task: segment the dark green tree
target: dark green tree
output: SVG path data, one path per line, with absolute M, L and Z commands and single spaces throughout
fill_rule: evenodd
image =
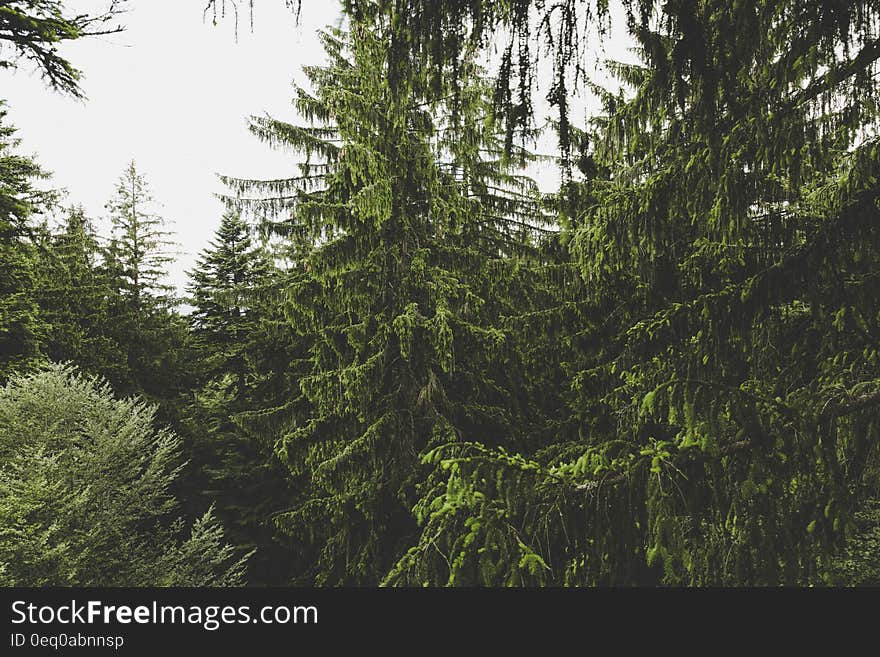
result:
M 254 295 L 267 280 L 273 266 L 266 250 L 253 244 L 250 228 L 239 212 L 229 211 L 223 217 L 211 246 L 203 251 L 194 270 L 190 272 L 189 301 L 193 308 L 191 319 L 194 332 L 201 338 L 210 354 L 217 357 L 218 363 L 206 363 L 207 374 L 210 378 L 226 372 L 234 377 L 236 386 L 243 387 L 245 382 L 244 346 L 249 334 L 253 331 L 255 320 L 251 313 Z
M 279 217 L 274 227 L 288 245 L 285 311 L 289 341 L 299 349 L 288 366 L 289 398 L 258 419 L 276 418 L 276 448 L 297 482 L 299 496 L 277 522 L 300 544 L 306 568 L 302 579 L 319 583 L 376 584 L 414 538 L 417 526 L 411 508 L 426 473 L 420 456 L 431 447 L 470 438 L 491 443 L 526 444 L 536 420 L 529 404 L 529 381 L 507 318 L 540 297 L 527 256 L 537 260 L 544 218 L 532 183 L 510 172 L 496 134 L 487 121 L 490 93 L 471 62 L 469 84 L 461 87 L 455 113 L 443 114 L 448 94 L 427 84 L 415 70 L 390 72 L 387 56 L 392 30 L 379 18 L 354 24 L 350 34 L 331 32 L 323 36 L 331 65 L 307 70 L 316 93 L 299 90 L 295 107 L 313 125 L 301 128 L 271 119 L 253 119 L 253 132 L 271 144 L 290 147 L 307 155 L 302 177 L 275 181 L 229 181 L 252 205 Z
M 254 581 L 360 585 L 851 584 L 876 582 L 877 502 L 880 498 L 879 219 L 880 4 L 876 1 L 766 0 L 743 2 L 556 0 L 347 0 L 342 6 L 350 27 L 323 35 L 329 65 L 307 69 L 310 89 L 298 89 L 294 105 L 306 126 L 255 117 L 251 130 L 268 144 L 302 154 L 299 176 L 270 181 L 231 180 L 230 211 L 191 275 L 192 317 L 182 319 L 163 277 L 169 256 L 143 180 L 132 164 L 111 207 L 116 232 L 95 264 L 95 239 L 74 212 L 62 230 L 45 239 L 32 217 L 49 199 L 32 188 L 39 169 L 13 154 L 12 131 L 0 132 L 0 287 L 0 378 L 47 353 L 109 376 L 119 391 L 161 401 L 161 417 L 182 429 L 189 466 L 174 484 L 190 515 L 200 515 L 214 500 L 235 544 L 257 548 Z M 18 521 L 80 502 L 52 479 L 73 474 L 30 451 L 6 470 L 7 563 L 78 564 L 45 524 Z M 517 168 L 531 159 L 523 145 L 534 135 L 536 90 L 555 108 L 562 182 L 557 193 L 542 197 Z M 587 79 L 587 44 L 611 28 L 632 41 L 636 63 L 606 62 L 621 89 Z M 578 87 L 592 94 L 602 107 L 585 125 L 574 125 L 571 108 Z M 0 26 L 31 9 L 60 7 L 55 3 L 0 2 Z M 75 93 L 76 76 L 63 60 L 46 60 L 63 72 L 49 83 Z M 30 42 L 50 45 L 65 37 L 34 24 Z M 259 246 L 238 211 L 253 211 L 261 234 Z M 489 73 L 476 66 L 492 48 L 499 52 Z
M 80 207 L 71 207 L 66 212 L 64 222 L 44 245 L 38 298 L 40 303 L 40 318 L 45 327 L 44 355 L 56 362 L 72 362 L 82 371 L 116 381 L 128 379 L 126 349 L 113 338 L 109 311 L 112 303 L 113 294 L 108 273 L 102 262 L 102 248 L 91 222 Z
M 144 176 L 138 172 L 134 160 L 128 166 L 118 182 L 115 195 L 107 204 L 112 226 L 112 258 L 119 270 L 120 292 L 131 304 L 136 312 L 142 310 L 145 304 L 167 302 L 172 286 L 166 282 L 168 264 L 173 261 L 171 251 L 173 244 L 169 238 L 170 234 L 165 228 L 166 221 L 154 211 L 155 204 Z
M 549 458 L 524 458 L 475 446 L 437 451 L 434 458 L 448 485 L 421 503 L 428 520 L 420 545 L 393 581 L 442 581 L 450 569 L 427 548 L 439 544 L 452 565 L 494 546 L 471 537 L 474 527 L 499 514 L 537 554 L 530 577 L 521 579 L 522 564 L 509 560 L 486 565 L 501 581 L 528 583 L 802 584 L 833 581 L 833 559 L 864 499 L 877 494 L 878 380 L 876 353 L 878 287 L 870 282 L 877 264 L 878 172 L 877 116 L 878 8 L 875 3 L 668 3 L 652 29 L 633 21 L 629 27 L 643 59 L 641 65 L 612 65 L 630 92 L 600 94 L 606 109 L 583 138 L 585 180 L 576 185 L 580 208 L 570 236 L 589 292 L 580 358 L 574 363 L 572 411 L 581 423 L 581 442 Z M 468 506 L 471 516 L 459 523 L 444 510 L 454 502 Z
M 273 452 L 273 443 L 263 440 L 243 426 L 239 415 L 266 401 L 258 396 L 258 372 L 253 360 L 264 354 L 262 333 L 267 312 L 267 296 L 273 288 L 276 274 L 270 253 L 264 245 L 254 244 L 250 228 L 239 212 L 229 211 L 224 214 L 214 240 L 202 253 L 190 275 L 189 302 L 193 307 L 190 319 L 193 333 L 198 386 L 183 422 L 190 465 L 186 483 L 194 488 L 191 503 L 198 499 L 203 507 L 215 503 L 218 515 L 228 528 L 230 539 L 239 545 L 257 550 L 251 560 L 250 581 L 254 584 L 279 584 L 288 582 L 291 576 L 286 554 L 276 540 L 272 515 L 288 505 L 287 473 Z
M 35 183 L 47 176 L 33 159 L 14 153 L 20 142 L 14 135 L 14 129 L 6 123 L 6 112 L 0 102 L 0 379 L 5 379 L 13 369 L 24 365 L 39 354 L 41 339 L 41 328 L 35 294 L 38 276 L 38 252 L 36 248 L 32 215 L 47 206 L 53 195 L 37 190 Z
M 175 416 L 173 400 L 179 401 L 184 391 L 190 389 L 193 382 L 187 321 L 179 315 L 173 286 L 167 282 L 167 265 L 173 261 L 170 234 L 165 228 L 165 220 L 157 214 L 147 181 L 131 162 L 118 182 L 116 194 L 107 204 L 112 226 L 111 236 L 104 251 L 104 267 L 107 271 L 111 288 L 110 325 L 114 340 L 126 349 L 128 381 L 111 380 L 116 389 L 125 392 L 141 394 L 160 404 L 163 420 L 171 421 Z

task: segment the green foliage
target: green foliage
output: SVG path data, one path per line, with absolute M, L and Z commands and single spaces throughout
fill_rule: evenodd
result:
M 283 407 L 265 410 L 276 417 L 274 445 L 302 490 L 291 511 L 278 516 L 278 524 L 304 545 L 311 562 L 304 576 L 320 583 L 375 584 L 398 558 L 416 530 L 410 508 L 425 472 L 419 457 L 429 447 L 471 436 L 526 443 L 530 427 L 543 421 L 528 404 L 530 381 L 509 318 L 517 313 L 516 300 L 528 308 L 543 300 L 545 277 L 535 273 L 541 260 L 544 218 L 533 183 L 510 172 L 489 118 L 488 90 L 473 62 L 467 65 L 468 84 L 461 87 L 456 113 L 433 119 L 448 102 L 413 71 L 407 74 L 405 91 L 390 84 L 385 56 L 393 34 L 387 25 L 362 22 L 347 34 L 337 31 L 323 35 L 330 66 L 306 69 L 315 93 L 299 89 L 295 108 L 313 124 L 304 128 L 261 117 L 253 120 L 253 131 L 272 145 L 288 147 L 306 154 L 301 178 L 276 181 L 227 181 L 246 198 L 230 201 L 280 216 L 272 229 L 287 239 L 286 330 L 299 355 L 288 367 L 293 386 Z
M 0 130 L 1 345 L 5 350 L 1 374 L 31 366 L 41 351 L 110 377 L 117 389 L 162 401 L 161 414 L 182 428 L 190 465 L 174 481 L 192 516 L 215 504 L 235 543 L 257 549 L 256 582 L 269 583 L 487 586 L 876 584 L 880 304 L 880 189 L 879 6 L 876 1 L 622 2 L 622 11 L 602 0 L 394 0 L 343 2 L 349 26 L 323 34 L 328 65 L 306 69 L 309 87 L 297 89 L 294 104 L 304 126 L 256 116 L 250 129 L 267 144 L 300 154 L 300 176 L 268 181 L 230 179 L 229 212 L 191 275 L 192 317 L 185 323 L 160 278 L 168 261 L 161 222 L 148 210 L 146 184 L 131 165 L 111 205 L 116 234 L 104 250 L 76 211 L 55 234 L 34 228 L 29 217 L 47 203 L 30 185 L 41 174 L 29 159 L 13 156 L 12 130 Z M 100 476 L 70 460 L 88 434 L 119 451 L 99 417 L 130 416 L 166 480 L 156 491 L 129 486 L 115 515 L 146 507 L 129 496 L 146 495 L 156 533 L 128 532 L 124 552 L 143 569 L 163 543 L 162 569 L 125 575 L 135 581 L 212 581 L 215 563 L 201 554 L 231 556 L 214 524 L 198 521 L 188 542 L 168 517 L 177 441 L 151 429 L 152 413 L 56 368 L 27 379 L 45 387 L 40 403 L 72 408 L 55 389 L 72 389 L 95 410 L 28 415 L 11 400 L 16 432 L 47 438 L 25 443 L 0 465 L 9 519 L 5 576 L 12 581 L 103 581 L 88 560 L 87 539 L 109 544 L 110 521 L 93 530 L 65 518 L 92 511 L 93 491 L 132 474 L 133 452 Z M 517 167 L 535 160 L 523 146 L 534 134 L 532 96 L 549 55 L 548 100 L 556 109 L 562 182 L 557 193 L 543 197 Z M 635 63 L 607 62 L 621 89 L 604 89 L 585 75 L 586 40 L 603 34 L 612 22 L 633 41 Z M 602 106 L 586 125 L 574 126 L 569 106 L 579 84 Z M 36 405 L 18 377 L 4 394 Z M 499 48 L 491 74 L 479 67 L 490 46 Z M 240 210 L 256 215 L 259 245 Z
M 28 376 L 15 376 L 0 392 L 0 572 L 4 585 L 47 586 L 236 585 L 243 581 L 245 559 L 236 559 L 231 548 L 222 543 L 222 530 L 209 512 L 196 522 L 186 537 L 182 520 L 167 524 L 176 503 L 169 489 L 180 470 L 180 441 L 171 431 L 154 429 L 155 408 L 135 398 L 115 399 L 107 384 L 77 375 L 66 367 L 52 366 Z
M 237 545 L 257 550 L 250 560 L 250 584 L 276 584 L 285 582 L 291 577 L 288 556 L 276 540 L 272 515 L 286 506 L 290 495 L 285 471 L 272 450 L 273 445 L 251 432 L 239 415 L 265 402 L 260 383 L 261 374 L 257 360 L 264 357 L 265 323 L 272 310 L 266 301 L 278 275 L 266 247 L 253 245 L 248 225 L 238 213 L 226 212 L 210 247 L 203 251 L 191 276 L 190 292 L 193 309 L 190 318 L 198 367 L 198 387 L 184 412 L 182 427 L 186 453 L 193 466 L 186 474 L 187 502 L 189 507 L 214 505 L 232 541 Z
M 512 460 L 502 452 L 450 458 L 445 486 L 420 503 L 430 512 L 418 565 L 424 568 L 427 543 L 458 549 L 468 526 L 509 525 L 511 533 L 477 549 L 465 549 L 452 566 L 486 548 L 515 555 L 514 538 L 537 546 L 556 583 L 780 584 L 828 582 L 830 561 L 847 532 L 852 512 L 872 490 L 866 466 L 877 449 L 876 287 L 868 282 L 877 263 L 877 141 L 877 88 L 876 6 L 854 2 L 833 15 L 810 3 L 789 15 L 783 3 L 684 5 L 655 31 L 632 25 L 644 64 L 613 67 L 632 91 L 628 96 L 597 90 L 607 110 L 584 136 L 594 167 L 575 190 L 580 207 L 571 241 L 590 292 L 585 348 L 573 376 L 573 410 L 584 424 L 582 453 L 560 460 Z M 442 515 L 463 489 L 469 504 L 454 522 Z M 520 562 L 506 555 L 492 570 L 512 576 Z
M 99 238 L 90 221 L 81 208 L 73 207 L 68 209 L 61 227 L 41 243 L 41 275 L 37 297 L 40 307 L 40 321 L 45 326 L 43 352 L 53 362 L 74 362 L 81 371 L 99 375 L 113 382 L 127 381 L 130 376 L 127 360 L 127 347 L 116 340 L 109 315 L 114 299 L 112 280 L 103 262 Z
M 246 374 L 245 350 L 249 335 L 258 328 L 261 297 L 271 283 L 275 268 L 268 247 L 253 244 L 250 228 L 238 212 L 227 212 L 222 219 L 214 241 L 202 253 L 190 275 L 189 302 L 193 307 L 190 319 L 194 333 L 206 359 L 203 363 L 206 377 L 212 378 L 229 374 L 235 379 L 235 385 L 243 390 Z
M 33 238 L 32 214 L 45 208 L 53 196 L 35 188 L 35 182 L 47 176 L 32 159 L 15 153 L 20 141 L 14 137 L 14 129 L 5 123 L 6 113 L 0 101 L 0 381 L 4 380 L 14 368 L 25 366 L 37 356 L 40 346 L 40 327 L 34 295 L 37 278 L 37 254 Z
M 880 586 L 880 503 L 875 499 L 865 505 L 864 509 L 854 514 L 855 530 L 843 549 L 832 562 L 831 573 L 831 580 L 834 584 L 846 586 Z
M 3 0 L 0 4 L 0 68 L 18 67 L 18 60 L 23 59 L 32 64 L 51 88 L 78 96 L 83 95 L 79 86 L 81 74 L 68 60 L 58 53 L 58 44 L 88 36 L 104 35 L 119 32 L 123 28 L 112 24 L 116 16 L 122 11 L 125 0 L 108 0 L 104 10 L 95 14 L 73 13 L 65 9 L 64 2 L 57 0 Z
M 150 210 L 154 203 L 146 180 L 138 171 L 133 160 L 118 181 L 115 195 L 107 204 L 113 229 L 112 240 L 108 250 L 108 259 L 118 270 L 118 278 L 121 294 L 128 299 L 136 311 L 141 311 L 143 298 L 148 296 L 157 301 L 166 301 L 166 295 L 173 288 L 164 281 L 166 275 L 165 266 L 173 260 L 169 251 L 173 244 L 168 238 L 170 233 L 164 229 L 165 219 Z
M 124 393 L 139 394 L 152 400 L 164 402 L 161 407 L 164 420 L 175 420 L 178 409 L 175 403 L 192 385 L 194 377 L 187 321 L 177 313 L 177 300 L 167 279 L 167 266 L 172 260 L 170 233 L 165 229 L 166 221 L 153 211 L 154 203 L 146 180 L 131 162 L 119 179 L 115 194 L 107 204 L 112 226 L 111 237 L 102 252 L 102 266 L 110 286 L 107 327 L 111 339 L 122 348 L 125 355 L 125 364 L 119 371 L 119 378 L 109 378 L 116 389 Z

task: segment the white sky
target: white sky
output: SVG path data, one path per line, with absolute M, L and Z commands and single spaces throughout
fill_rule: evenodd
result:
M 247 131 L 246 120 L 249 115 L 267 113 L 284 120 L 297 121 L 291 105 L 294 81 L 305 84 L 302 66 L 324 63 L 324 55 L 315 31 L 340 20 L 338 0 L 304 0 L 299 25 L 281 0 L 256 2 L 254 32 L 250 31 L 246 7 L 242 10 L 236 42 L 231 15 L 214 27 L 210 15 L 203 21 L 204 0 L 128 0 L 129 11 L 120 18 L 126 29 L 122 34 L 70 42 L 60 52 L 85 74 L 81 85 L 88 99 L 81 101 L 50 91 L 27 66 L 13 72 L 0 70 L 0 98 L 7 99 L 10 122 L 17 127 L 24 153 L 35 153 L 40 164 L 53 175 L 50 186 L 69 190 L 65 204 L 81 204 L 104 235 L 109 231 L 105 207 L 126 164 L 133 159 L 150 184 L 160 214 L 167 219 L 181 250 L 168 275 L 181 291 L 195 259 L 212 238 L 224 208 L 214 194 L 225 192 L 215 174 L 252 178 L 276 178 L 297 174 L 295 155 L 272 150 Z M 106 0 L 68 0 L 65 4 L 71 11 L 93 12 L 106 4 Z M 540 171 L 529 170 L 546 190 L 558 179 L 553 166 L 545 165 Z M 553 152 L 554 140 L 550 135 L 537 146 L 540 151 Z M 612 43 L 606 54 L 622 57 L 624 43 Z
M 50 187 L 69 190 L 65 203 L 80 203 L 105 233 L 105 207 L 126 164 L 133 159 L 150 184 L 160 214 L 167 219 L 182 253 L 169 271 L 172 281 L 181 288 L 198 252 L 211 240 L 224 206 L 214 195 L 225 190 L 216 178 L 217 173 L 254 178 L 296 174 L 292 154 L 273 151 L 246 130 L 246 117 L 267 112 L 280 119 L 296 120 L 291 105 L 294 81 L 305 83 L 301 67 L 325 61 L 315 30 L 339 21 L 338 2 L 306 0 L 299 25 L 281 1 L 256 3 L 254 32 L 250 33 L 246 14 L 241 16 L 237 43 L 230 16 L 215 27 L 202 19 L 204 0 L 130 0 L 128 13 L 121 17 L 127 31 L 114 36 L 84 39 L 67 44 L 61 52 L 85 73 L 82 87 L 88 99 L 83 102 L 50 91 L 27 66 L 14 73 L 0 70 L 0 98 L 6 99 L 10 122 L 16 126 L 22 153 L 35 154 L 41 166 L 53 174 Z M 77 13 L 104 4 L 93 0 L 68 0 L 66 5 Z

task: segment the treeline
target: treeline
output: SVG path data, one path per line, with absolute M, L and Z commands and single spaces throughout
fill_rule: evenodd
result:
M 608 63 L 619 88 L 606 89 L 582 77 L 585 45 L 613 21 L 605 2 L 382 2 L 345 2 L 346 27 L 322 34 L 328 65 L 306 69 L 310 87 L 298 89 L 293 103 L 304 125 L 254 117 L 250 129 L 268 145 L 300 153 L 299 175 L 276 181 L 228 179 L 227 214 L 191 273 L 185 299 L 176 299 L 161 276 L 173 249 L 134 164 L 125 172 L 108 210 L 113 232 L 100 237 L 76 208 L 55 228 L 39 220 L 52 200 L 33 186 L 41 172 L 31 160 L 15 155 L 11 127 L 0 132 L 3 295 L 0 304 L 0 452 L 1 575 L 11 583 L 150 583 L 178 582 L 341 585 L 848 585 L 880 582 L 880 448 L 880 312 L 880 157 L 878 76 L 880 8 L 876 2 L 626 3 L 614 26 L 632 39 L 638 63 Z M 531 161 L 535 43 L 550 55 L 562 182 L 550 195 L 521 173 Z M 141 567 L 112 576 L 71 560 L 111 549 L 122 534 Z M 589 88 L 603 109 L 581 126 L 568 110 L 574 81 Z M 497 71 L 478 65 L 494 38 L 503 56 Z M 94 509 L 128 490 L 130 501 L 99 516 Z M 122 529 L 128 521 L 158 528 L 144 537 Z M 147 473 L 161 483 L 153 489 L 135 484 Z M 180 558 L 169 566 L 157 540 Z M 198 519 L 189 534 L 180 516 Z
M 97 234 L 94 222 L 76 206 L 63 211 L 59 222 L 31 221 L 24 212 L 17 224 L 7 223 L 8 283 L 0 331 L 3 341 L 0 376 L 8 385 L 0 400 L 0 443 L 16 480 L 4 482 L 5 547 L 12 551 L 5 572 L 18 584 L 111 582 L 119 585 L 161 583 L 199 585 L 161 564 L 175 544 L 156 542 L 148 564 L 130 564 L 148 574 L 134 575 L 111 564 L 134 559 L 124 550 L 112 558 L 104 552 L 123 549 L 107 538 L 94 545 L 92 534 L 107 531 L 120 538 L 134 528 L 139 539 L 147 521 L 154 518 L 156 535 L 170 539 L 181 531 L 175 513 L 202 518 L 192 531 L 210 528 L 223 562 L 232 548 L 224 548 L 216 515 L 226 524 L 226 536 L 242 554 L 252 551 L 255 539 L 265 548 L 250 557 L 251 578 L 269 577 L 260 570 L 273 554 L 270 524 L 260 513 L 283 502 L 285 482 L 270 447 L 230 433 L 231 418 L 242 405 L 238 398 L 244 386 L 243 355 L 249 347 L 244 331 L 258 318 L 254 303 L 239 311 L 245 288 L 252 295 L 269 286 L 273 274 L 267 254 L 252 246 L 244 222 L 233 212 L 224 217 L 216 242 L 194 273 L 193 314 L 185 316 L 164 271 L 174 249 L 161 217 L 153 213 L 149 187 L 132 162 L 121 177 L 114 197 L 106 204 L 112 229 L 109 235 Z M 27 554 L 25 537 L 40 526 L 80 558 L 107 562 L 105 578 L 84 579 L 72 565 L 69 574 L 53 557 L 48 535 L 30 539 L 35 554 Z M 39 570 L 26 576 L 18 568 L 44 548 Z M 105 507 L 108 494 L 126 501 L 118 518 Z M 92 451 L 105 469 L 79 473 L 93 460 Z M 32 166 L 29 161 L 5 157 L 3 165 Z M 56 513 L 87 534 L 65 530 Z M 149 499 L 136 498 L 139 478 L 148 479 L 142 486 Z M 65 496 L 85 495 L 68 509 Z M 41 469 L 51 467 L 55 482 Z M 194 566 L 206 555 L 192 555 Z

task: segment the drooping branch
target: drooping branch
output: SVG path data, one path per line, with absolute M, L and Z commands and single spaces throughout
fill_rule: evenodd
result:
M 831 69 L 817 80 L 796 94 L 787 104 L 787 108 L 794 108 L 814 100 L 823 93 L 833 90 L 847 79 L 867 70 L 880 59 L 880 39 L 871 40 L 861 49 L 856 57 L 842 64 Z
M 843 400 L 830 401 L 826 404 L 825 409 L 822 414 L 822 419 L 829 420 L 845 416 L 853 413 L 871 408 L 880 404 L 880 387 L 872 392 L 863 394 Z
M 78 97 L 84 96 L 79 85 L 81 73 L 65 58 L 58 53 L 58 43 L 90 36 L 106 35 L 120 32 L 125 28 L 113 22 L 124 10 L 125 0 L 109 0 L 105 10 L 96 14 L 67 14 L 61 0 L 1 0 L 0 5 L 0 68 L 16 68 L 20 59 L 33 63 L 51 88 Z M 4 46 L 12 50 L 12 57 L 4 56 Z

